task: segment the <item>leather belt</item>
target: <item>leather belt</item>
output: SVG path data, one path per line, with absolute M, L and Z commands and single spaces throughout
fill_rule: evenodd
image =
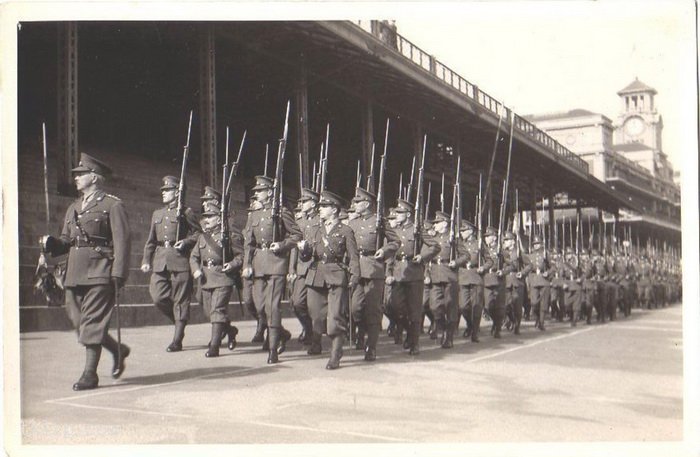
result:
M 376 252 L 376 250 L 366 250 L 360 249 L 359 252 L 360 255 L 365 256 L 373 256 Z
M 164 240 L 166 241 L 159 241 L 156 243 L 158 247 L 159 246 L 160 246 L 168 248 L 173 247 L 175 243 L 174 242 L 169 240 Z
M 102 241 L 90 240 L 90 241 L 78 238 L 76 238 L 71 241 L 71 245 L 77 247 L 111 247 L 111 242 L 106 240 Z
M 261 243 L 256 245 L 256 249 L 260 249 L 265 250 L 269 248 L 271 243 Z
M 221 266 L 222 264 L 220 261 L 212 259 L 207 259 L 202 261 L 202 265 L 210 268 L 218 266 Z

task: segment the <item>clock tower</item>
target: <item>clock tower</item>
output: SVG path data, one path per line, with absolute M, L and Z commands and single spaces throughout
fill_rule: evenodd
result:
M 655 89 L 636 79 L 617 93 L 620 98 L 622 108 L 615 125 L 613 142 L 617 145 L 634 144 L 657 151 L 662 151 L 661 136 L 663 125 L 662 119 L 656 109 L 654 97 L 657 93 Z

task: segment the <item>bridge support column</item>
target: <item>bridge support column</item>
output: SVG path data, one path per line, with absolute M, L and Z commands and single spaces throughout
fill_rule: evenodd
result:
M 297 160 L 301 161 L 299 165 L 302 171 L 302 182 L 304 187 L 310 186 L 309 152 L 308 113 L 308 77 L 307 66 L 303 52 L 300 57 L 300 62 L 298 80 L 295 95 L 295 106 L 293 110 L 296 114 L 294 118 L 296 121 L 296 142 L 298 155 Z
M 200 98 L 199 97 L 200 111 L 201 147 L 201 179 L 202 185 L 210 185 L 221 188 L 221 178 L 217 172 L 216 106 L 216 75 L 215 71 L 216 55 L 214 24 L 207 24 L 202 26 L 200 33 L 199 62 Z
M 72 178 L 71 169 L 77 165 L 79 160 L 78 145 L 78 26 L 77 22 L 72 21 L 58 24 L 57 36 L 57 72 L 58 76 L 57 87 L 57 134 L 58 192 L 62 194 L 75 195 L 75 189 Z

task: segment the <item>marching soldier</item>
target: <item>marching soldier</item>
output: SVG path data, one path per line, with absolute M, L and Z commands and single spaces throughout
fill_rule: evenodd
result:
M 110 168 L 104 163 L 82 152 L 78 167 L 72 169 L 73 177 L 77 190 L 83 195 L 68 207 L 60 237 L 46 236 L 41 239 L 42 249 L 54 256 L 68 254 L 66 276 L 64 281 L 66 312 L 78 334 L 79 342 L 86 347 L 86 361 L 84 371 L 72 389 L 77 391 L 97 388 L 98 384 L 97 368 L 103 345 L 113 356 L 112 378 L 119 378 L 124 371 L 124 359 L 129 356 L 130 348 L 125 345 L 120 346 L 108 333 L 109 322 L 115 302 L 116 288 L 121 288 L 128 277 L 129 241 L 129 229 L 126 213 L 120 199 L 102 191 L 102 183 L 111 173 Z
M 597 289 L 596 294 L 596 300 L 594 305 L 596 309 L 596 318 L 597 322 L 605 323 L 606 319 L 607 297 L 607 290 L 605 284 L 605 278 L 607 274 L 607 269 L 605 260 L 597 249 L 593 249 L 591 260 L 594 266 Z
M 583 281 L 582 284 L 582 300 L 581 302 L 582 310 L 586 317 L 586 324 L 591 326 L 592 315 L 593 309 L 596 302 L 597 285 L 595 279 L 595 266 L 586 249 L 582 249 L 580 256 L 580 268 Z
M 622 312 L 625 317 L 629 316 L 631 313 L 632 300 L 631 291 L 631 283 L 630 279 L 631 269 L 630 260 L 626 252 L 619 252 L 615 263 L 615 270 L 618 280 L 618 291 L 619 295 L 618 300 Z M 623 248 L 627 251 L 629 247 L 629 242 L 626 240 L 622 242 Z
M 529 276 L 529 286 L 530 300 L 533 310 L 536 314 L 536 325 L 539 330 L 544 331 L 545 327 L 544 323 L 546 310 L 548 309 L 550 298 L 550 281 L 549 283 L 550 267 L 545 250 L 540 236 L 533 236 L 532 245 L 532 251 L 528 256 L 533 269 Z
M 463 335 L 465 337 L 471 337 L 471 342 L 479 343 L 479 332 L 484 303 L 484 290 L 483 273 L 494 265 L 492 261 L 479 244 L 476 235 L 476 228 L 470 221 L 462 220 L 460 237 L 464 240 L 469 257 L 468 263 L 459 269 L 460 303 L 467 326 Z
M 525 279 L 532 269 L 531 265 L 528 258 L 521 255 L 515 245 L 517 241 L 516 236 L 511 232 L 506 232 L 504 236 L 504 269 L 510 270 L 506 277 L 506 307 L 512 314 L 512 322 L 514 335 L 520 334 L 520 329 L 523 313 L 523 306 L 525 299 Z
M 263 343 L 262 350 L 269 351 L 269 340 L 265 335 L 265 331 L 268 329 L 267 324 L 267 318 L 265 313 L 264 304 L 261 300 L 257 304 L 253 298 L 253 278 L 251 278 L 241 276 L 242 288 L 242 300 L 246 309 L 256 320 L 257 324 L 255 333 L 251 341 L 253 343 Z M 248 211 L 248 217 L 245 228 L 242 232 L 244 245 L 247 243 L 247 237 L 249 237 L 250 229 L 249 225 L 251 220 L 250 213 L 263 209 L 263 204 L 251 196 Z
M 414 252 L 415 244 L 414 224 L 410 219 L 412 207 L 408 201 L 399 198 L 396 211 L 396 232 L 401 242 L 401 246 L 396 253 L 393 268 L 386 277 L 386 283 L 392 287 L 392 305 L 397 315 L 407 318 L 408 324 L 409 355 L 416 355 L 420 353 L 418 340 L 422 324 L 423 292 L 423 283 L 425 275 L 424 266 L 441 250 L 436 240 L 424 229 L 421 234 L 422 242 L 422 248 L 418 253 Z
M 392 258 L 399 247 L 400 242 L 396 233 L 385 221 L 382 222 L 385 240 L 383 246 L 377 250 L 376 203 L 376 195 L 357 186 L 353 202 L 358 217 L 348 223 L 354 233 L 359 255 L 360 272 L 359 283 L 351 290 L 351 310 L 353 321 L 357 323 L 362 333 L 367 335 L 367 341 L 363 349 L 365 353 L 364 357 L 365 361 L 374 361 L 376 357 L 376 348 L 380 331 L 382 316 L 381 308 L 382 292 L 384 287 L 386 260 Z
M 221 193 L 217 190 L 210 186 L 205 186 L 204 192 L 202 196 L 200 197 L 202 206 L 202 212 L 205 213 L 211 211 L 219 211 L 221 202 Z
M 565 253 L 565 270 L 566 278 L 562 287 L 564 294 L 564 304 L 566 308 L 566 313 L 571 314 L 571 326 L 575 328 L 580 314 L 582 299 L 582 280 L 575 252 L 571 247 L 567 247 Z
M 562 323 L 565 313 L 565 306 L 564 299 L 565 293 L 563 287 L 565 283 L 565 274 L 566 270 L 565 266 L 565 262 L 558 249 L 551 249 L 550 254 L 550 263 L 553 272 L 553 276 L 550 281 L 550 315 L 552 319 Z
M 149 288 L 150 294 L 155 305 L 175 326 L 173 339 L 166 352 L 180 352 L 190 311 L 190 303 L 193 286 L 193 282 L 189 266 L 189 255 L 201 231 L 200 226 L 193 211 L 189 208 L 184 209 L 182 222 L 178 217 L 179 180 L 173 176 L 166 176 L 162 179 L 161 194 L 165 206 L 154 211 L 151 222 L 148 238 L 145 245 L 141 269 L 144 273 L 152 272 Z M 180 240 L 176 239 L 180 225 Z
M 324 331 L 332 340 L 331 354 L 326 368 L 330 370 L 339 368 L 344 340 L 348 327 L 346 314 L 349 306 L 349 290 L 357 286 L 359 282 L 360 270 L 358 252 L 353 230 L 348 226 L 340 222 L 338 217 L 344 200 L 330 191 L 323 190 L 320 195 L 319 206 L 320 222 L 307 228 L 304 239 L 299 245 L 302 259 L 312 261 L 306 276 L 308 305 L 313 327 L 313 341 L 309 353 L 318 355 L 321 351 L 321 338 Z M 344 264 L 347 257 L 348 265 Z
M 273 180 L 265 176 L 256 176 L 256 184 L 252 190 L 257 201 L 264 207 L 250 213 L 247 225 L 247 232 L 244 236 L 244 268 L 241 276 L 253 279 L 253 297 L 257 307 L 264 307 L 267 319 L 269 346 L 268 364 L 278 363 L 278 355 L 284 352 L 287 342 L 292 335 L 282 327 L 280 307 L 289 266 L 289 253 L 301 239 L 302 234 L 291 213 L 285 208 L 281 207 L 280 228 L 282 240 L 273 242 L 273 216 L 272 211 L 273 201 Z
M 616 261 L 615 257 L 611 251 L 605 255 L 606 270 L 607 274 L 605 279 L 606 297 L 605 309 L 609 320 L 612 321 L 616 320 L 618 303 L 618 288 L 617 279 L 615 271 Z
M 499 258 L 503 258 L 504 254 L 498 245 L 498 232 L 492 227 L 488 227 L 485 232 L 485 238 L 486 246 L 489 256 L 496 262 L 485 272 L 484 279 L 484 304 L 492 320 L 492 333 L 495 338 L 501 338 L 501 329 L 505 316 L 506 299 L 505 294 L 505 275 L 510 272 L 510 265 L 504 265 L 498 268 Z
M 210 209 L 202 214 L 202 222 L 203 232 L 199 236 L 190 256 L 190 266 L 194 280 L 200 280 L 203 309 L 210 319 L 212 325 L 210 346 L 204 356 L 209 357 L 219 357 L 219 349 L 223 335 L 228 335 L 228 349 L 233 350 L 236 345 L 236 337 L 238 330 L 235 326 L 231 326 L 227 308 L 235 283 L 234 274 L 242 266 L 242 247 L 234 245 L 230 240 L 228 247 L 222 244 L 220 212 Z M 229 260 L 224 263 L 224 252 Z
M 430 292 L 430 304 L 437 331 L 437 338 L 442 348 L 448 349 L 453 347 L 453 337 L 457 327 L 459 318 L 458 305 L 459 290 L 457 269 L 467 263 L 469 256 L 463 248 L 463 244 L 459 242 L 457 237 L 454 241 L 458 243 L 457 258 L 450 260 L 451 247 L 449 236 L 450 215 L 441 211 L 437 211 L 433 223 L 433 229 L 435 233 L 435 239 L 440 249 L 436 256 L 430 260 L 431 269 L 430 276 L 431 282 L 427 286 Z
M 652 266 L 646 254 L 643 254 L 640 266 L 640 277 L 638 282 L 640 302 L 643 308 L 651 309 L 653 301 L 653 295 L 651 278 L 652 272 Z
M 311 261 L 302 261 L 298 253 L 298 249 L 294 248 L 291 254 L 289 265 L 288 281 L 292 287 L 291 302 L 294 312 L 302 327 L 302 331 L 298 339 L 304 344 L 311 344 L 313 331 L 311 318 L 308 311 L 307 296 L 307 288 L 305 282 L 306 275 Z M 296 221 L 303 234 L 309 226 L 316 225 L 319 221 L 317 206 L 319 195 L 315 191 L 306 188 L 302 188 L 299 200 L 299 209 Z

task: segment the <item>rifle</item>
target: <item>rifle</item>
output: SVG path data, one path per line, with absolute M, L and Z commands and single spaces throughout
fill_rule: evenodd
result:
M 501 213 L 499 217 L 498 245 L 499 259 L 499 271 L 501 268 L 501 254 L 503 235 L 503 225 L 506 214 L 508 195 L 508 188 L 510 176 L 511 161 L 512 155 L 513 138 L 515 121 L 514 117 L 515 115 L 511 109 L 511 123 L 509 145 L 507 161 L 506 174 L 503 186 L 503 192 L 501 202 Z
M 356 182 L 356 186 L 358 189 L 361 185 L 360 163 L 360 160 L 358 160 L 357 165 Z
M 383 239 L 385 234 L 384 217 L 385 202 L 384 187 L 385 174 L 386 170 L 387 150 L 388 139 L 389 119 L 387 119 L 387 125 L 384 146 L 384 151 L 380 159 L 379 179 L 377 193 L 377 202 L 375 222 L 376 236 L 376 250 L 381 249 L 384 240 Z
M 370 192 L 374 192 L 374 172 L 375 150 L 375 145 L 373 142 L 372 147 L 371 155 L 370 170 L 369 175 L 367 178 L 367 182 L 366 186 L 368 191 Z
M 419 255 L 422 247 L 422 239 L 423 219 L 424 215 L 422 214 L 423 208 L 423 189 L 424 171 L 426 155 L 427 139 L 427 134 L 424 134 L 424 138 L 421 159 L 421 164 L 419 170 L 417 185 L 417 191 L 414 212 L 414 244 L 413 248 L 414 256 Z
M 279 140 L 277 161 L 274 181 L 273 186 L 272 213 L 272 242 L 279 242 L 282 236 L 281 221 L 281 213 L 282 209 L 280 199 L 283 174 L 283 166 L 287 140 L 290 109 L 290 101 L 288 101 L 286 109 L 285 122 L 282 138 Z
M 548 248 L 547 242 L 546 233 L 544 229 L 544 197 L 542 197 L 542 207 L 543 211 L 542 218 L 542 238 L 544 249 L 544 257 L 545 261 L 548 261 L 548 252 L 549 246 Z
M 193 110 L 191 110 L 189 118 L 189 123 L 186 143 L 183 149 L 183 157 L 180 178 L 178 187 L 177 208 L 176 242 L 181 240 L 181 228 L 184 219 L 185 205 L 185 176 L 189 152 L 192 123 L 193 114 Z
M 461 219 L 460 188 L 460 184 L 461 178 L 460 174 L 461 166 L 461 156 L 458 155 L 456 175 L 453 191 L 450 228 L 448 237 L 450 245 L 450 261 L 454 261 L 457 257 L 457 237 L 459 236 Z
M 442 173 L 441 186 L 440 203 L 441 207 L 441 211 L 444 212 L 445 208 L 444 194 L 445 192 L 445 176 L 444 172 Z
M 483 239 L 482 241 L 483 223 L 483 214 L 482 187 L 482 175 L 480 172 L 479 177 L 478 206 L 477 211 L 477 234 L 478 256 L 478 266 L 480 269 L 482 262 L 482 247 Z
M 301 198 L 301 193 L 304 186 L 303 179 L 302 154 L 300 153 L 298 154 L 299 158 L 299 184 L 300 196 Z M 359 168 L 359 164 L 358 162 L 358 166 Z
M 222 200 L 225 198 L 228 204 L 231 188 L 232 178 L 237 175 L 244 145 L 247 134 L 247 129 L 243 135 L 241 141 L 236 161 L 232 164 L 225 187 L 225 193 L 222 193 Z M 228 163 L 228 127 L 227 130 L 227 145 L 226 160 Z
M 425 208 L 424 217 L 428 217 L 429 213 L 430 205 L 431 193 L 432 187 L 432 183 L 433 182 L 429 181 L 428 191 L 427 195 L 427 199 L 425 204 Z
M 266 176 L 267 176 L 268 163 L 269 149 L 269 144 L 270 143 L 266 144 L 265 156 L 264 167 L 263 175 Z
M 48 180 L 47 151 L 46 130 L 46 126 L 44 121 L 42 124 L 42 136 L 43 156 L 44 178 L 44 190 L 46 213 L 46 233 L 49 233 L 50 217 L 50 209 L 48 191 Z
M 322 146 L 322 151 L 323 159 L 321 162 L 321 173 L 320 188 L 319 192 L 326 189 L 327 175 L 328 163 L 329 141 L 329 123 L 327 123 L 326 135 L 325 142 Z
M 398 190 L 398 198 L 401 199 L 403 198 L 403 174 L 401 171 L 400 176 L 400 178 Z
M 317 185 L 317 180 L 316 167 L 316 163 L 314 160 L 313 164 L 312 175 L 311 189 L 315 191 L 316 193 Z
M 515 215 L 513 227 L 515 231 L 516 237 L 516 255 L 518 267 L 518 271 L 522 269 L 522 243 L 520 231 L 521 227 L 520 219 L 518 190 L 516 187 L 515 192 Z
M 406 193 L 406 200 L 410 202 L 410 198 L 412 191 L 414 181 L 415 169 L 415 163 L 416 159 L 414 154 L 414 156 L 412 160 L 412 166 L 410 179 Z
M 494 144 L 493 150 L 488 173 L 487 178 L 485 194 L 484 196 L 488 199 L 490 194 L 491 188 L 491 181 L 495 160 L 497 149 L 498 144 L 501 131 L 502 119 L 503 121 L 502 111 L 503 105 L 500 105 L 502 109 L 499 109 L 499 117 Z M 490 206 L 489 208 L 489 226 L 490 224 Z
M 230 240 L 230 232 L 228 224 L 228 217 L 231 183 L 237 174 L 244 145 L 247 134 L 247 129 L 243 134 L 239 148 L 238 155 L 229 172 L 228 168 L 229 156 L 229 129 L 227 126 L 226 133 L 225 161 L 223 167 L 222 193 L 220 209 L 221 229 L 222 264 L 226 264 L 227 252 L 230 247 L 229 238 Z

